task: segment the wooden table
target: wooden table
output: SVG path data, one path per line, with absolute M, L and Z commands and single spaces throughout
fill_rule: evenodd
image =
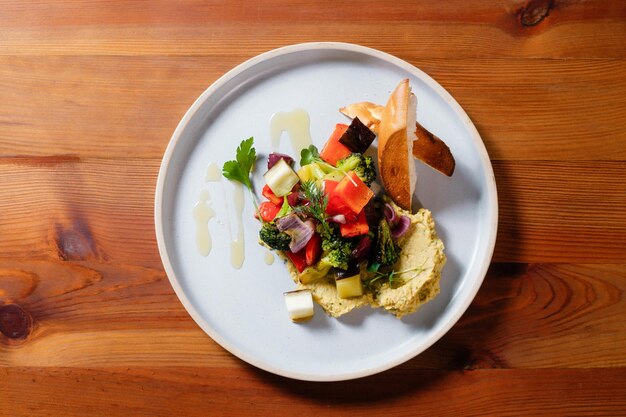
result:
M 283 3 L 275 0 L 242 2 L 109 0 L 1 0 L 0 13 L 0 415 L 12 416 L 325 415 L 512 415 L 626 415 L 626 131 L 626 1 L 500 0 L 407 1 L 340 4 L 326 0 Z M 223 350 L 194 324 L 174 294 L 159 260 L 153 225 L 153 196 L 160 159 L 178 121 L 197 96 L 220 75 L 245 59 L 273 48 L 306 41 L 346 41 L 381 49 L 415 64 L 441 83 L 465 108 L 480 132 L 495 166 L 501 216 L 493 264 L 475 301 L 454 328 L 429 350 L 401 366 L 378 375 L 343 383 L 309 383 L 285 379 L 251 367 Z

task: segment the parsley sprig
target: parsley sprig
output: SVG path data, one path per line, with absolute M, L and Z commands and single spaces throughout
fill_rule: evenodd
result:
M 253 145 L 254 139 L 251 137 L 242 141 L 236 151 L 236 160 L 231 160 L 224 163 L 222 173 L 228 179 L 242 183 L 252 191 L 252 185 L 249 177 L 256 160 L 256 151 Z
M 255 208 L 258 206 L 250 178 L 250 174 L 256 161 L 256 151 L 253 145 L 254 141 L 253 136 L 241 142 L 236 151 L 236 159 L 225 162 L 223 166 L 222 173 L 224 177 L 230 180 L 239 182 L 246 186 L 252 195 Z

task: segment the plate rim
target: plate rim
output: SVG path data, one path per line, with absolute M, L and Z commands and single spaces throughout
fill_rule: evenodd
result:
M 306 42 L 281 47 L 261 53 L 241 63 L 228 71 L 212 83 L 194 102 L 181 119 L 172 135 L 163 156 L 157 178 L 154 205 L 155 233 L 160 257 L 167 276 L 174 291 L 187 312 L 200 328 L 220 346 L 243 361 L 271 373 L 298 380 L 326 382 L 355 379 L 379 373 L 392 368 L 409 360 L 423 352 L 439 340 L 457 323 L 474 299 L 483 282 L 493 257 L 498 225 L 498 204 L 496 183 L 492 165 L 483 141 L 475 126 L 465 111 L 445 88 L 423 71 L 403 59 L 379 50 L 357 44 L 341 42 Z M 390 361 L 356 371 L 320 375 L 286 370 L 266 363 L 227 342 L 197 311 L 184 292 L 176 275 L 166 248 L 162 208 L 167 171 L 176 147 L 185 128 L 203 104 L 213 93 L 239 74 L 260 63 L 280 56 L 310 50 L 334 50 L 362 54 L 377 58 L 403 69 L 423 81 L 451 106 L 470 135 L 485 173 L 489 207 L 493 214 L 486 246 L 485 258 L 479 268 L 478 275 L 456 312 L 433 334 L 429 335 L 427 342 Z

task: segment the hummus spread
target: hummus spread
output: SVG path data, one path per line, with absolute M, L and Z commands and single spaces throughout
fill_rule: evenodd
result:
M 386 282 L 379 286 L 372 292 L 365 292 L 362 296 L 350 298 L 339 298 L 334 280 L 331 276 L 306 284 L 300 283 L 298 279 L 298 273 L 292 262 L 286 262 L 287 267 L 298 289 L 306 289 L 311 291 L 314 300 L 332 317 L 338 317 L 355 309 L 369 304 L 373 307 L 380 307 L 389 311 L 399 318 L 403 316 L 414 312 L 422 305 L 434 298 L 439 292 L 439 283 L 442 269 L 446 261 L 443 242 L 436 236 L 435 223 L 430 211 L 422 208 L 416 214 L 412 214 L 391 203 L 398 215 L 404 215 L 410 218 L 411 224 L 407 232 L 397 243 L 402 248 L 400 257 L 393 267 L 394 273 L 394 280 L 393 284 Z M 371 278 L 366 270 L 361 270 L 362 281 Z

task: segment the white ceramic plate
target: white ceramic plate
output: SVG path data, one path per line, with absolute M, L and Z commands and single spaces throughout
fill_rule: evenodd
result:
M 340 43 L 309 43 L 285 47 L 262 54 L 234 68 L 209 87 L 188 110 L 175 131 L 163 158 L 156 189 L 155 218 L 158 244 L 164 267 L 175 291 L 188 312 L 202 329 L 219 344 L 240 358 L 264 370 L 292 378 L 323 381 L 352 379 L 380 372 L 411 359 L 441 338 L 462 315 L 478 291 L 491 260 L 497 228 L 497 197 L 492 167 L 481 139 L 471 121 L 456 101 L 434 80 L 411 64 L 385 53 L 357 45 Z M 434 213 L 438 232 L 446 247 L 447 263 L 443 270 L 440 294 L 416 313 L 399 320 L 384 312 L 367 308 L 354 311 L 338 319 L 328 318 L 318 306 L 313 320 L 304 324 L 293 324 L 288 318 L 282 293 L 295 287 L 281 261 L 269 266 L 263 261 L 266 251 L 257 244 L 259 224 L 253 217 L 253 208 L 248 193 L 244 210 L 245 260 L 242 269 L 236 270 L 230 264 L 231 229 L 236 228 L 232 201 L 233 185 L 225 179 L 218 183 L 206 181 L 207 167 L 211 162 L 219 166 L 235 156 L 235 150 L 242 139 L 254 136 L 256 150 L 261 156 L 252 181 L 261 189 L 264 156 L 270 152 L 269 124 L 272 113 L 302 108 L 310 114 L 312 141 L 319 147 L 326 141 L 336 123 L 347 121 L 338 111 L 339 107 L 358 101 L 385 103 L 390 93 L 402 78 L 409 78 L 418 99 L 418 121 L 446 141 L 456 158 L 456 171 L 450 179 L 417 162 L 418 176 L 417 199 Z M 193 208 L 203 190 L 210 192 L 211 205 L 218 215 L 208 223 L 214 244 L 211 253 L 204 258 L 196 247 Z M 289 141 L 282 138 L 280 151 L 293 154 Z

